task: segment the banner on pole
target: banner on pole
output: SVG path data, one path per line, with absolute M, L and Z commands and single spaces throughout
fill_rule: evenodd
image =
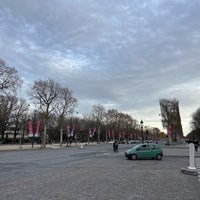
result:
M 33 128 L 32 121 L 30 119 L 28 122 L 29 132 L 28 137 L 33 137 Z
M 39 137 L 39 132 L 40 124 L 40 120 L 38 118 L 36 126 L 36 131 L 34 136 L 37 137 Z

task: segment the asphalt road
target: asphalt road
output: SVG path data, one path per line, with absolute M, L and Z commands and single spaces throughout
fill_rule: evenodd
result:
M 29 150 L 21 151 L 4 151 L 0 152 L 0 199 L 3 200 L 63 200 L 106 200 L 110 199 L 117 200 L 180 200 L 200 200 L 200 183 L 197 176 L 188 175 L 181 173 L 181 168 L 188 166 L 187 150 L 183 149 L 164 149 L 169 154 L 164 156 L 162 161 L 152 160 L 138 160 L 134 161 L 128 160 L 124 157 L 124 152 L 128 145 L 119 145 L 119 153 L 113 153 L 112 149 L 112 145 L 107 144 L 103 145 L 87 146 L 82 149 L 79 147 L 66 147 L 59 149 Z M 179 152 L 178 155 L 174 155 L 174 151 Z

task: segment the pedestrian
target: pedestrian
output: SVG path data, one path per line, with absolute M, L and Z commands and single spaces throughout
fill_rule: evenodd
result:
M 196 140 L 193 141 L 195 147 L 195 151 L 198 151 L 199 142 Z
M 118 152 L 118 141 L 116 139 L 113 143 L 113 148 L 114 152 Z

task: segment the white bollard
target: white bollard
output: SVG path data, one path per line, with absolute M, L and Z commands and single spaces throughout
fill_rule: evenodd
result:
M 83 148 L 83 143 L 81 143 L 81 148 Z
M 195 144 L 191 143 L 189 145 L 189 164 L 188 169 L 190 169 L 195 170 L 196 168 L 194 162 L 194 145 Z

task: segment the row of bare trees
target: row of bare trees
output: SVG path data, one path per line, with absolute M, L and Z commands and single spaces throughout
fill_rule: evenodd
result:
M 14 132 L 14 140 L 15 140 L 17 133 L 16 129 L 20 126 L 20 122 L 23 118 L 25 113 L 28 109 L 25 104 L 25 100 L 21 99 L 18 99 L 16 96 L 17 91 L 21 86 L 23 82 L 15 68 L 7 65 L 1 58 L 0 61 L 0 125 L 1 141 L 3 142 L 5 133 L 13 124 L 16 128 Z
M 141 135 L 141 128 L 137 120 L 133 119 L 130 115 L 122 113 L 115 109 L 110 109 L 106 110 L 103 105 L 97 104 L 99 105 L 93 105 L 92 108 L 91 112 L 82 116 L 81 118 L 76 118 L 72 120 L 78 125 L 77 129 L 82 131 L 77 133 L 77 135 L 82 141 L 82 137 L 84 137 L 83 141 L 90 141 L 89 135 L 90 129 L 96 129 L 95 133 L 94 138 L 98 143 L 101 141 L 107 141 L 115 139 L 121 140 L 125 140 L 138 139 L 138 137 L 144 137 L 144 135 Z M 148 131 L 146 126 L 146 134 L 145 139 L 159 139 L 160 130 L 158 128 L 152 127 L 148 127 Z M 67 121 L 68 124 L 71 121 Z
M 58 136 L 54 137 L 59 139 L 61 146 L 63 141 L 63 136 L 66 130 L 66 124 L 71 124 L 76 122 L 76 134 L 80 133 L 84 131 L 87 132 L 90 127 L 96 127 L 97 142 L 99 142 L 102 136 L 102 133 L 109 129 L 114 131 L 118 134 L 122 131 L 129 133 L 136 133 L 140 132 L 140 127 L 137 120 L 133 119 L 130 115 L 119 112 L 115 109 L 106 110 L 102 105 L 94 105 L 90 113 L 84 114 L 79 118 L 73 115 L 78 104 L 78 100 L 73 96 L 73 92 L 66 87 L 63 87 L 54 80 L 50 78 L 47 80 L 35 80 L 33 84 L 29 87 L 30 89 L 26 92 L 30 98 L 29 102 L 22 98 L 17 98 L 17 92 L 22 84 L 22 80 L 18 74 L 14 67 L 8 66 L 4 61 L 0 59 L 0 128 L 1 140 L 3 143 L 6 132 L 12 127 L 14 131 L 14 141 L 18 133 L 21 132 L 23 136 L 27 134 L 27 120 L 30 119 L 40 118 L 42 126 L 40 132 L 42 133 L 41 140 L 43 147 L 45 147 L 47 136 L 47 132 L 51 127 L 58 132 L 53 134 Z M 172 135 L 176 141 L 177 134 L 182 137 L 183 135 L 179 110 L 179 102 L 175 99 L 160 99 L 161 114 L 163 127 L 167 129 L 171 128 Z M 31 105 L 36 105 L 33 110 Z M 149 135 L 152 130 L 148 130 Z M 79 139 L 83 136 L 79 135 Z
M 62 87 L 56 82 L 52 79 L 47 79 L 49 80 L 39 80 L 35 81 L 33 85 L 28 92 L 28 93 L 30 97 L 34 102 L 34 103 L 38 105 L 40 111 L 43 117 L 44 130 L 42 136 L 42 144 L 45 148 L 47 132 L 47 128 L 48 122 L 51 116 L 55 116 L 58 120 L 61 131 L 61 135 L 62 135 L 63 125 L 64 121 L 68 114 L 69 114 L 73 113 L 74 109 L 75 108 L 77 104 L 77 100 L 76 98 L 72 96 L 72 91 L 67 88 Z
M 8 66 L 4 61 L 0 59 L 0 121 L 0 125 L 1 141 L 4 142 L 4 138 L 5 134 L 9 131 L 10 127 L 13 127 L 14 133 L 14 141 L 16 136 L 22 129 L 26 132 L 25 124 L 30 116 L 28 116 L 28 112 L 30 107 L 30 103 L 27 103 L 27 100 L 20 98 L 20 99 L 16 97 L 17 91 L 22 85 L 22 80 L 18 74 L 14 67 Z M 46 131 L 47 125 L 50 120 L 50 117 L 58 117 L 58 124 L 62 127 L 64 119 L 68 113 L 73 113 L 74 108 L 77 104 L 77 99 L 72 96 L 72 91 L 66 87 L 62 87 L 52 79 L 47 80 L 38 80 L 34 82 L 34 83 L 27 92 L 31 100 L 37 107 L 41 118 L 42 118 L 44 129 L 42 136 L 42 143 L 45 147 L 46 139 Z M 24 125 L 24 129 L 22 128 Z
M 98 135 L 98 140 L 100 142 L 101 132 L 105 131 L 105 127 L 115 130 L 116 133 L 121 130 L 132 131 L 136 130 L 137 122 L 132 117 L 126 114 L 120 113 L 115 109 L 106 111 L 102 105 L 93 105 L 91 113 L 83 115 L 82 118 L 71 119 L 77 105 L 78 100 L 72 95 L 72 91 L 66 87 L 62 87 L 54 80 L 49 78 L 48 80 L 36 80 L 27 92 L 30 98 L 29 104 L 24 98 L 17 98 L 17 90 L 21 87 L 22 81 L 16 70 L 12 67 L 8 66 L 5 62 L 1 60 L 0 65 L 0 72 L 1 76 L 0 85 L 0 99 L 1 97 L 0 106 L 0 125 L 1 141 L 4 142 L 4 136 L 8 137 L 8 133 L 11 127 L 14 132 L 14 143 L 18 133 L 22 134 L 23 136 L 27 134 L 27 120 L 33 120 L 36 118 L 40 118 L 42 126 L 41 135 L 41 140 L 43 147 L 45 147 L 47 136 L 47 128 L 49 129 L 52 127 L 60 131 L 59 138 L 62 145 L 62 141 L 63 131 L 66 130 L 66 124 L 76 121 L 77 127 L 81 133 L 81 129 L 85 131 L 91 127 L 97 127 Z M 34 104 L 36 108 L 32 109 L 32 104 Z

